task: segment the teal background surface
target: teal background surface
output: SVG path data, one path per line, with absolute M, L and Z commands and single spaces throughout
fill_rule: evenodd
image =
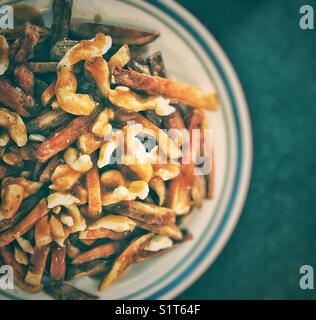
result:
M 299 270 L 301 265 L 308 264 L 316 268 L 316 132 L 315 128 L 316 116 L 316 31 L 302 31 L 299 26 L 300 15 L 299 10 L 302 4 L 313 4 L 316 13 L 316 0 L 279 0 L 178 0 L 184 6 L 202 22 L 216 38 L 233 64 L 241 81 L 248 101 L 253 130 L 254 146 L 253 174 L 247 200 L 240 220 L 229 242 L 217 260 L 201 278 L 181 295 L 179 299 L 316 299 L 316 290 L 301 290 L 299 286 Z

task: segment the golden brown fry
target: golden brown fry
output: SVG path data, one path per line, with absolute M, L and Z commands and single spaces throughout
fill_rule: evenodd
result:
M 141 74 L 131 70 L 127 70 L 120 68 L 115 68 L 113 71 L 113 75 L 116 83 L 122 85 L 135 89 L 144 91 L 150 95 L 159 95 L 177 102 L 181 102 L 192 107 L 206 109 L 213 111 L 217 110 L 218 99 L 216 94 L 213 93 L 203 92 L 191 85 L 174 80 Z
M 2 202 L 0 211 L 3 216 L 7 219 L 12 217 L 18 210 L 24 198 L 24 189 L 21 185 L 14 183 L 4 186 L 2 183 L 2 187 L 1 194 Z
M 112 37 L 113 43 L 117 45 L 122 45 L 126 44 L 129 45 L 142 46 L 148 44 L 160 36 L 159 32 L 147 29 L 139 29 L 123 26 L 112 25 L 104 24 L 88 23 L 84 23 L 77 21 L 73 21 L 71 24 L 71 34 L 77 38 L 82 39 L 90 38 L 94 36 L 100 32 L 108 35 Z
M 179 241 L 182 239 L 182 235 L 181 231 L 176 225 L 172 223 L 164 225 L 153 225 L 148 224 L 138 221 L 135 220 L 137 224 L 137 226 L 145 230 L 158 234 L 165 236 L 167 236 L 171 238 Z
M 34 237 L 36 246 L 40 248 L 41 247 L 47 245 L 52 242 L 51 228 L 48 220 L 48 216 L 45 216 L 42 218 L 36 223 L 35 228 Z
M 2 248 L 6 246 L 18 238 L 31 229 L 33 225 L 48 213 L 48 211 L 46 203 L 46 199 L 42 199 L 34 209 L 21 221 L 13 227 L 0 234 L 0 248 Z
M 81 253 L 79 249 L 71 243 L 69 239 L 66 239 L 65 241 L 66 253 L 69 258 L 73 259 L 79 255 Z
M 30 112 L 26 111 L 25 107 L 27 104 L 26 99 L 27 101 L 26 96 L 21 90 L 16 88 L 10 84 L 7 80 L 1 79 L 0 80 L 0 102 L 5 105 L 9 107 L 15 111 L 21 116 L 26 117 L 30 117 Z
M 55 239 L 62 238 L 65 236 L 65 232 L 62 223 L 54 216 L 56 215 L 52 215 L 50 218 L 50 221 L 49 221 L 52 234 L 53 238 Z
M 43 106 L 47 106 L 52 99 L 55 95 L 56 82 L 54 82 L 46 88 L 42 93 L 41 97 L 41 101 Z
M 91 276 L 103 273 L 109 269 L 109 262 L 106 260 L 94 260 L 94 261 L 78 265 L 72 265 L 67 268 L 67 273 L 66 277 L 68 281 L 69 280 L 84 276 Z
M 46 265 L 46 262 L 50 248 L 49 246 L 43 246 L 40 248 L 35 247 L 35 250 L 33 255 L 32 256 L 31 262 L 29 268 L 25 277 L 25 282 L 33 286 L 41 286 L 41 282 L 43 273 Z
M 61 159 L 60 161 L 56 155 L 55 157 L 51 158 L 44 170 L 42 172 L 39 178 L 39 181 L 43 183 L 51 181 L 51 178 L 56 168 L 60 163 L 61 165 Z
M 100 229 L 91 230 L 87 230 L 80 232 L 79 237 L 79 239 L 88 240 L 105 239 L 109 239 L 118 241 L 123 239 L 127 237 L 130 233 L 129 231 L 123 232 L 117 232 L 109 229 L 103 228 L 98 228 Z
M 158 176 L 162 178 L 163 182 L 164 181 L 170 180 L 175 178 L 180 175 L 181 169 L 179 164 L 166 163 L 168 164 L 153 164 L 154 174 L 154 176 Z
M 27 126 L 27 133 L 45 134 L 49 134 L 52 130 L 56 130 L 56 129 L 69 123 L 69 122 L 72 118 L 73 117 L 69 114 L 60 109 L 61 110 L 54 110 L 48 111 L 29 121 L 26 126 Z
M 204 176 L 200 175 L 195 175 L 194 178 L 194 182 L 192 188 L 191 194 L 194 206 L 200 208 L 206 196 L 206 182 Z
M 72 122 L 62 129 L 57 132 L 53 135 L 47 139 L 41 144 L 39 145 L 36 151 L 36 156 L 38 160 L 42 163 L 46 162 L 49 159 L 61 151 L 65 150 L 69 146 L 84 132 L 86 131 L 91 123 L 97 115 L 97 112 L 87 117 L 83 116 L 75 118 Z
M 50 272 L 50 275 L 53 280 L 63 280 L 65 276 L 66 270 L 66 248 L 57 245 L 53 248 L 51 258 Z
M 143 249 L 149 240 L 152 238 L 153 234 L 148 233 L 132 241 L 127 247 L 120 255 L 115 261 L 110 272 L 106 276 L 101 283 L 99 289 L 101 291 L 105 290 L 110 284 L 118 279 L 122 275 L 129 265 L 133 263 L 135 259 Z
M 126 44 L 124 44 L 110 59 L 108 63 L 108 66 L 110 70 L 111 70 L 116 67 L 118 67 L 122 68 L 130 61 L 131 57 L 131 56 L 128 45 Z
M 154 176 L 149 182 L 149 185 L 152 190 L 154 190 L 158 197 L 160 206 L 163 206 L 164 203 L 166 198 L 166 188 L 165 183 L 162 178 L 158 176 Z
M 100 181 L 99 170 L 98 168 L 95 164 L 91 170 L 87 172 L 86 177 L 86 185 L 88 193 L 88 213 L 93 217 L 97 216 L 98 215 L 102 212 L 102 207 L 101 190 Z
M 7 70 L 9 66 L 9 46 L 6 39 L 3 35 L 0 35 L 0 75 L 3 75 Z
M 24 290 L 31 293 L 36 293 L 42 290 L 43 286 L 41 284 L 39 285 L 34 286 L 29 284 L 25 282 L 24 278 L 26 273 L 26 269 L 21 265 L 17 263 L 13 255 L 9 250 L 9 249 L 5 247 L 0 249 L 0 256 L 3 260 L 5 264 L 9 265 L 13 268 L 14 272 L 14 281 L 15 285 Z
M 168 208 L 162 207 L 157 206 L 152 204 L 148 204 L 136 201 L 121 201 L 121 202 L 111 205 L 104 207 L 105 211 L 116 214 L 119 214 L 127 216 L 133 219 L 138 220 L 147 224 L 162 225 L 175 222 L 175 215 L 173 210 Z
M 108 257 L 112 255 L 117 251 L 119 247 L 118 243 L 106 243 L 108 244 L 101 245 L 84 252 L 77 256 L 72 262 L 72 264 L 81 264 L 99 259 Z

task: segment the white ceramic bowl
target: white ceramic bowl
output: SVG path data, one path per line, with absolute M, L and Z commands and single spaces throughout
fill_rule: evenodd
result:
M 130 267 L 120 280 L 115 283 L 106 291 L 100 294 L 100 299 L 172 299 L 194 282 L 211 264 L 221 251 L 228 240 L 239 218 L 247 192 L 250 177 L 252 158 L 252 135 L 247 106 L 241 86 L 232 66 L 220 46 L 209 32 L 188 12 L 184 8 L 172 1 L 154 1 L 148 2 L 136 0 L 106 0 L 74 0 L 73 16 L 91 20 L 97 12 L 107 21 L 123 22 L 125 24 L 148 27 L 160 31 L 161 37 L 150 45 L 150 52 L 162 51 L 169 75 L 174 78 L 193 84 L 205 90 L 215 89 L 220 96 L 220 112 L 208 115 L 210 126 L 214 131 L 214 140 L 216 171 L 215 199 L 206 201 L 201 209 L 196 210 L 183 224 L 193 233 L 194 239 L 159 257 Z M 33 295 L 17 290 L 1 292 L 3 297 L 15 299 L 49 299 L 50 297 L 44 293 Z M 88 292 L 96 294 L 98 285 L 96 281 L 86 277 L 71 282 L 76 286 Z M 43 10 L 46 24 L 51 25 L 51 13 L 45 9 L 51 7 L 51 0 L 30 0 L 25 1 Z

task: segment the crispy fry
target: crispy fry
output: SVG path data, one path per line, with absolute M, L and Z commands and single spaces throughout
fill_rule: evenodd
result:
M 194 205 L 196 207 L 200 208 L 206 196 L 206 182 L 204 176 L 200 175 L 195 175 L 194 178 L 194 182 L 192 188 L 191 194 Z
M 106 289 L 110 284 L 118 279 L 122 275 L 129 265 L 133 263 L 135 259 L 143 249 L 149 240 L 152 238 L 153 234 L 149 233 L 138 238 L 133 241 L 127 247 L 120 255 L 115 261 L 110 272 L 105 277 L 100 285 L 99 290 L 102 291 Z
M 158 196 L 159 201 L 158 205 L 163 206 L 164 203 L 166 198 L 166 187 L 164 182 L 162 178 L 158 176 L 154 176 L 150 181 L 149 184 L 150 188 L 155 191 L 156 195 Z
M 118 243 L 106 243 L 108 244 L 101 245 L 84 252 L 77 256 L 72 262 L 72 264 L 82 264 L 88 262 L 89 262 L 102 258 L 106 258 L 114 254 L 118 249 Z
M 216 94 L 203 92 L 191 85 L 175 80 L 171 80 L 159 77 L 155 77 L 141 74 L 131 70 L 127 70 L 120 68 L 115 68 L 113 71 L 113 75 L 116 83 L 122 85 L 135 89 L 144 91 L 150 95 L 159 95 L 177 102 L 181 102 L 192 107 L 206 109 L 213 111 L 217 110 L 217 98 Z
M 78 181 L 80 177 L 81 173 L 74 170 L 68 165 L 64 164 L 60 164 L 62 165 L 57 166 L 51 178 L 52 182 L 50 189 L 55 190 L 62 193 L 67 191 L 71 189 Z
M 123 44 L 141 46 L 148 44 L 154 40 L 159 37 L 159 33 L 148 29 L 139 29 L 122 26 L 111 25 L 90 23 L 84 23 L 73 21 L 71 24 L 71 34 L 77 38 L 82 39 L 90 38 L 94 36 L 99 32 L 110 35 L 113 39 L 113 43 L 117 45 L 125 45 Z
M 71 0 L 54 0 L 52 8 L 53 10 L 53 19 L 51 29 L 52 36 L 51 40 L 51 44 L 55 44 L 58 41 L 67 38 L 70 28 L 70 22 L 72 14 L 72 5 L 73 1 Z
M 91 170 L 87 172 L 86 177 L 86 185 L 88 193 L 88 213 L 93 217 L 98 216 L 102 211 L 101 189 L 99 171 L 98 167 L 95 164 Z
M 95 118 L 96 114 L 92 114 L 92 115 L 88 117 L 84 116 L 78 117 L 70 122 L 68 125 L 50 137 L 41 144 L 38 147 L 36 151 L 36 156 L 38 160 L 42 163 L 46 162 L 49 159 L 61 151 L 65 150 L 68 146 L 72 144 L 89 126 L 92 121 Z
M 58 300 L 94 300 L 98 299 L 98 296 L 93 295 L 77 289 L 74 287 L 64 283 L 59 282 L 61 281 L 57 281 L 45 285 L 44 287 L 44 291 L 55 299 Z
M 69 266 L 67 269 L 66 279 L 69 280 L 84 276 L 92 276 L 98 274 L 103 273 L 108 270 L 109 270 L 110 266 L 108 261 L 104 260 L 95 260 L 93 261 L 81 264 L 73 265 Z
M 42 290 L 42 287 L 41 283 L 40 285 L 33 286 L 25 282 L 24 278 L 26 272 L 25 268 L 17 263 L 13 255 L 9 250 L 8 248 L 1 248 L 0 251 L 0 256 L 6 264 L 11 266 L 13 268 L 14 272 L 14 283 L 20 288 L 28 292 L 32 293 L 36 293 Z
M 34 224 L 40 219 L 46 215 L 47 215 L 48 211 L 46 204 L 46 200 L 42 199 L 34 209 L 20 222 L 13 227 L 0 234 L 0 248 L 2 248 L 6 246 L 16 239 L 18 238 L 31 229 Z
M 121 202 L 111 205 L 104 207 L 105 211 L 111 213 L 124 215 L 136 220 L 149 224 L 162 225 L 175 222 L 175 215 L 173 210 L 168 208 L 162 207 L 157 206 L 152 204 L 148 204 L 136 201 L 121 201 Z
M 135 220 L 137 224 L 137 226 L 141 228 L 142 229 L 158 234 L 165 236 L 171 237 L 171 238 L 176 240 L 180 240 L 182 239 L 182 235 L 181 231 L 174 223 L 170 223 L 165 225 L 159 225 L 147 224 L 140 221 Z
M 88 240 L 104 239 L 108 239 L 117 241 L 122 240 L 127 237 L 130 233 L 129 231 L 121 232 L 117 232 L 110 229 L 102 228 L 98 228 L 100 229 L 91 230 L 87 230 L 80 232 L 79 237 L 79 239 Z
M 38 287 L 41 286 L 41 282 L 43 273 L 45 268 L 46 262 L 48 255 L 50 249 L 49 246 L 43 246 L 40 248 L 35 247 L 35 251 L 32 256 L 31 263 L 28 269 L 27 273 L 25 277 L 25 282 L 29 284 L 30 285 Z
M 126 44 L 124 44 L 111 58 L 108 63 L 108 66 L 110 70 L 111 70 L 116 67 L 118 67 L 122 68 L 127 64 L 128 64 L 131 58 L 131 56 L 128 45 Z
M 9 46 L 6 39 L 3 35 L 0 35 L 0 75 L 3 75 L 7 70 L 9 66 Z
M 2 205 L 0 211 L 3 216 L 7 219 L 10 218 L 16 213 L 20 206 L 24 198 L 24 188 L 18 184 L 10 184 L 5 187 L 2 186 L 1 195 L 2 201 Z
M 31 120 L 26 124 L 28 133 L 50 133 L 50 131 L 58 128 L 63 125 L 67 124 L 72 118 L 73 117 L 62 110 L 51 110 L 53 111 L 48 111 Z
M 52 252 L 50 270 L 50 275 L 53 280 L 63 280 L 65 276 L 66 270 L 66 248 L 57 245 L 53 248 Z
M 46 193 L 46 188 L 42 188 L 35 194 L 31 196 L 22 202 L 22 204 L 20 208 L 17 212 L 12 218 L 3 220 L 0 220 L 0 232 L 2 232 L 12 227 L 18 222 L 22 219 L 38 204 L 42 197 L 44 197 Z
M 65 236 L 65 232 L 62 224 L 59 220 L 59 219 L 54 216 L 56 215 L 52 215 L 49 222 L 53 238 L 56 239 L 62 238 Z
M 160 52 L 156 52 L 149 57 L 148 57 L 146 61 L 149 67 L 151 75 L 153 76 L 157 76 L 165 78 L 167 78 L 166 68 L 162 57 L 162 53 Z
M 35 228 L 34 236 L 36 245 L 39 248 L 43 246 L 47 245 L 52 242 L 51 229 L 48 219 L 48 216 L 45 216 L 42 218 L 36 223 Z

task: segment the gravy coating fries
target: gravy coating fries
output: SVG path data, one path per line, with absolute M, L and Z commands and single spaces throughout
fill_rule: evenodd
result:
M 215 176 L 213 163 L 214 153 L 206 120 L 206 112 L 215 112 L 219 106 L 216 92 L 204 92 L 197 87 L 177 79 L 168 79 L 161 51 L 146 56 L 146 46 L 159 37 L 159 32 L 108 24 L 87 23 L 75 21 L 71 18 L 72 0 L 55 0 L 52 7 L 53 21 L 50 28 L 25 23 L 15 32 L 7 32 L 0 35 L 0 242 L 0 262 L 13 266 L 16 286 L 30 293 L 44 291 L 56 299 L 97 299 L 96 295 L 86 293 L 63 281 L 92 276 L 100 280 L 96 290 L 105 290 L 122 276 L 129 266 L 158 256 L 169 251 L 192 238 L 189 231 L 181 228 L 181 221 L 192 212 L 194 207 L 199 208 L 205 199 L 213 197 Z

